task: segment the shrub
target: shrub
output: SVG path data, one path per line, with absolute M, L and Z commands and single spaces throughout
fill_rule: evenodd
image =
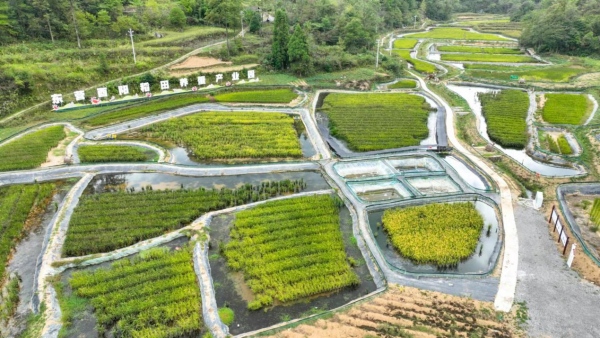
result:
M 231 308 L 227 307 L 223 307 L 218 309 L 218 313 L 221 320 L 224 324 L 228 326 L 232 324 L 234 320 L 235 317 L 234 312 Z

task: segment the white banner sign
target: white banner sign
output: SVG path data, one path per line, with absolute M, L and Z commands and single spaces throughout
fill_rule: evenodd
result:
M 222 80 L 223 80 L 223 74 L 217 74 L 216 77 L 216 81 L 217 83 Z
M 150 84 L 147 82 L 143 82 L 145 83 L 140 83 L 140 88 L 142 92 L 146 93 L 150 92 Z
M 571 267 L 574 259 L 575 250 L 576 246 L 576 244 L 572 244 L 570 252 L 567 262 L 568 267 Z
M 164 80 L 160 81 L 160 86 L 161 90 L 168 90 L 169 88 L 169 81 L 167 80 Z
M 58 105 L 63 103 L 63 99 L 62 94 L 53 94 L 52 96 L 51 94 L 52 102 L 54 105 Z
M 198 79 L 198 85 L 206 85 L 206 77 L 204 76 L 199 76 Z
M 239 72 L 233 72 L 232 75 L 232 81 L 239 81 Z
M 81 101 L 85 100 L 85 92 L 83 91 L 76 91 L 74 92 L 75 100 L 77 101 Z
M 181 78 L 180 80 L 179 78 L 180 86 L 180 87 L 184 88 L 188 86 L 188 79 L 186 78 Z
M 106 87 L 102 88 L 97 88 L 98 97 L 101 98 L 107 97 L 108 96 L 107 89 Z
M 255 77 L 255 70 L 248 70 L 248 79 L 254 79 Z
M 128 95 L 129 93 L 128 85 L 122 85 L 118 86 L 119 95 Z

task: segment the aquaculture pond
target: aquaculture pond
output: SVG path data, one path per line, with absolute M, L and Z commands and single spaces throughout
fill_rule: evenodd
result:
M 516 161 L 530 170 L 545 176 L 576 176 L 581 174 L 580 170 L 569 168 L 559 167 L 535 161 L 525 150 L 506 149 L 496 144 L 495 147 Z M 475 114 L 477 118 L 478 131 L 483 138 L 491 143 L 487 130 L 487 125 L 485 119 L 482 114 L 482 110 L 481 103 L 476 95 L 479 93 L 488 93 L 500 90 L 481 87 L 460 86 L 454 85 L 447 85 L 448 88 L 462 97 L 467 101 L 471 109 Z
M 349 286 L 336 291 L 302 299 L 292 303 L 282 303 L 276 302 L 270 307 L 254 311 L 248 309 L 248 301 L 252 299 L 253 295 L 250 289 L 245 283 L 241 272 L 234 272 L 229 268 L 225 259 L 221 254 L 219 248 L 230 241 L 230 230 L 235 218 L 234 214 L 221 215 L 212 219 L 209 232 L 210 236 L 209 258 L 216 297 L 217 304 L 219 308 L 227 306 L 234 311 L 235 315 L 233 323 L 229 325 L 230 333 L 234 335 L 267 327 L 283 322 L 317 313 L 338 307 L 376 290 L 376 286 L 370 274 L 360 250 L 356 244 L 352 231 L 352 220 L 349 212 L 345 207 L 340 210 L 340 225 L 346 254 L 356 261 L 356 266 L 352 268 L 360 280 L 360 284 L 356 286 Z
M 444 159 L 461 177 L 467 184 L 473 188 L 480 190 L 486 190 L 490 187 L 488 182 L 474 169 L 464 163 L 461 159 L 451 156 L 446 156 Z
M 314 171 L 299 171 L 293 172 L 258 174 L 238 175 L 209 177 L 195 176 L 186 176 L 157 173 L 106 174 L 97 175 L 89 184 L 84 193 L 99 193 L 107 191 L 114 191 L 128 189 L 133 189 L 139 192 L 142 188 L 146 189 L 150 185 L 153 190 L 178 189 L 196 189 L 200 188 L 211 189 L 217 189 L 226 188 L 231 189 L 238 188 L 245 184 L 259 185 L 263 182 L 270 181 L 295 180 L 301 180 L 307 185 L 302 191 L 310 191 L 321 190 L 330 188 L 320 172 Z
M 411 273 L 422 274 L 458 274 L 479 275 L 486 274 L 492 271 L 496 263 L 502 246 L 501 239 L 501 229 L 499 225 L 496 208 L 487 203 L 480 201 L 474 201 L 475 208 L 482 217 L 484 221 L 484 225 L 481 231 L 478 243 L 474 253 L 468 258 L 454 266 L 441 268 L 432 264 L 417 264 L 410 260 L 400 255 L 392 245 L 386 232 L 382 226 L 382 219 L 385 209 L 373 209 L 368 212 L 368 221 L 372 235 L 378 247 L 388 264 L 397 269 Z

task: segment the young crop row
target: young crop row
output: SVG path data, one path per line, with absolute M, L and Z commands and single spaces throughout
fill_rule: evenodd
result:
M 418 39 L 400 38 L 402 39 L 398 39 L 394 40 L 393 44 L 393 48 L 396 49 L 411 49 L 415 47 L 418 42 Z
M 499 92 L 487 93 L 481 93 L 478 95 L 482 105 L 482 113 L 486 120 L 488 134 L 491 140 L 506 148 L 522 149 L 526 146 L 528 137 L 526 119 L 529 106 L 529 99 L 527 93 L 517 90 L 503 90 Z
M 476 249 L 481 231 L 483 227 L 483 219 L 471 202 L 464 203 L 437 204 L 386 210 L 382 219 L 383 226 L 389 235 L 392 243 L 401 255 L 419 264 L 434 264 L 441 267 L 454 266 L 470 256 Z
M 443 52 L 449 52 L 472 53 L 497 54 L 521 54 L 521 52 L 518 48 L 496 47 L 481 47 L 477 46 L 457 45 L 445 45 L 437 47 L 438 51 Z
M 503 66 L 484 64 L 465 64 L 466 74 L 471 77 L 477 78 L 497 80 L 510 81 L 510 76 L 515 75 L 528 81 L 568 82 L 572 78 L 584 72 L 585 72 L 585 69 L 564 67 L 537 67 L 541 69 L 520 70 L 515 71 L 514 67 Z
M 248 184 L 236 189 L 208 190 L 204 189 L 190 190 L 147 190 L 138 193 L 118 192 L 82 196 L 72 216 L 63 249 L 65 255 L 71 257 L 111 251 L 132 245 L 140 241 L 159 236 L 183 227 L 207 212 L 267 199 L 279 195 L 298 192 L 305 188 L 306 182 L 285 180 L 276 182 L 266 182 L 256 186 Z
M 36 168 L 46 161 L 50 150 L 58 145 L 60 141 L 66 137 L 63 126 L 52 126 L 29 134 L 6 144 L 0 148 L 0 171 L 31 169 Z
M 140 147 L 117 145 L 90 145 L 88 146 L 82 146 L 78 148 L 78 154 L 82 163 L 111 162 L 139 162 L 150 161 L 156 158 L 156 153 L 145 148 Z
M 199 337 L 204 330 L 201 315 L 201 299 L 192 262 L 191 248 L 186 248 L 176 252 L 170 252 L 166 249 L 160 248 L 144 252 L 133 259 L 126 258 L 113 263 L 110 268 L 103 268 L 92 272 L 84 271 L 74 272 L 69 282 L 74 294 L 79 297 L 88 299 L 93 308 L 97 323 L 98 334 L 123 337 Z
M 240 113 L 218 112 L 207 112 L 170 120 L 145 127 L 141 131 L 143 136 L 152 139 L 171 142 L 186 147 L 198 158 L 204 160 L 242 159 L 301 158 L 302 153 L 297 133 L 294 127 L 294 119 L 286 114 L 278 113 L 258 113 L 244 112 Z
M 404 80 L 398 80 L 397 82 L 387 86 L 388 89 L 407 89 L 416 88 L 416 81 L 407 79 L 402 79 Z
M 600 198 L 596 198 L 594 201 L 592 208 L 590 212 L 590 218 L 592 222 L 596 225 L 600 225 Z
M 337 138 L 346 142 L 352 151 L 370 151 L 419 145 L 421 140 L 425 139 L 429 133 L 427 125 L 427 119 L 433 108 L 421 96 L 401 93 L 387 94 L 345 94 L 331 93 L 325 98 L 321 110 L 329 117 L 329 127 L 332 135 Z
M 288 302 L 331 291 L 360 283 L 358 276 L 353 272 L 347 261 L 339 223 L 339 201 L 329 195 L 321 195 L 270 202 L 236 214 L 236 218 L 230 235 L 231 239 L 224 249 L 224 254 L 230 267 L 234 270 L 243 272 L 245 280 L 256 298 L 247 305 L 249 309 L 254 310 L 271 305 L 275 301 Z
M 542 117 L 546 122 L 554 124 L 567 124 L 578 125 L 584 123 L 590 110 L 589 102 L 586 96 L 578 94 L 571 94 L 553 93 L 551 94 L 545 94 L 546 101 L 542 110 Z
M 503 40 L 507 40 L 506 38 L 492 34 L 485 34 L 473 32 L 460 28 L 436 28 L 426 32 L 411 34 L 407 35 L 408 38 L 424 38 L 433 39 L 456 40 L 489 40 L 491 41 L 496 40 L 500 41 Z
M 0 285 L 3 284 L 5 268 L 11 252 L 16 245 L 26 234 L 25 224 L 33 210 L 45 208 L 51 197 L 56 186 L 50 182 L 45 184 L 23 185 L 14 185 L 0 188 Z
M 569 155 L 572 154 L 572 149 L 569 143 L 564 134 L 561 134 L 558 138 L 557 140 L 559 149 L 561 154 L 565 155 Z
M 151 100 L 139 104 L 132 107 L 128 106 L 122 109 L 107 112 L 93 117 L 85 121 L 85 124 L 93 127 L 121 122 L 160 113 L 190 105 L 212 101 L 223 102 L 273 103 L 282 103 L 287 104 L 298 96 L 292 89 L 285 89 L 263 90 L 254 90 L 240 91 L 218 94 L 211 98 L 204 94 L 200 93 L 194 93 L 182 94 L 159 99 Z
M 537 60 L 528 56 L 522 55 L 498 54 L 494 54 L 466 53 L 464 54 L 441 54 L 441 60 L 446 61 L 453 61 L 476 62 L 487 62 L 510 63 L 533 63 L 538 62 Z
M 394 50 L 394 53 L 409 63 L 413 65 L 414 69 L 422 73 L 433 73 L 437 72 L 437 68 L 432 64 L 418 59 L 412 58 L 410 54 L 410 50 Z

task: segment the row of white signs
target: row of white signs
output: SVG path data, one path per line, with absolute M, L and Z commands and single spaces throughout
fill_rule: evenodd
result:
M 53 94 L 51 96 L 53 105 L 58 105 L 63 103 L 63 99 L 62 94 Z M 108 97 L 108 92 L 106 87 L 101 88 L 97 88 L 97 98 L 103 98 Z M 75 101 L 85 101 L 85 91 L 74 91 Z M 118 86 L 119 95 L 129 95 L 129 88 L 127 84 Z M 143 83 L 140 83 L 140 90 L 144 93 L 150 93 L 150 85 L 147 81 Z M 159 81 L 161 90 L 166 90 L 170 89 L 170 84 L 168 80 Z M 180 88 L 186 88 L 188 85 L 188 78 L 179 78 Z M 233 72 L 231 75 L 231 81 L 239 81 L 240 72 Z M 206 76 L 199 76 L 197 79 L 199 85 L 206 85 Z M 255 79 L 255 70 L 249 70 L 247 76 L 248 80 Z M 216 84 L 224 80 L 223 74 L 216 74 Z

